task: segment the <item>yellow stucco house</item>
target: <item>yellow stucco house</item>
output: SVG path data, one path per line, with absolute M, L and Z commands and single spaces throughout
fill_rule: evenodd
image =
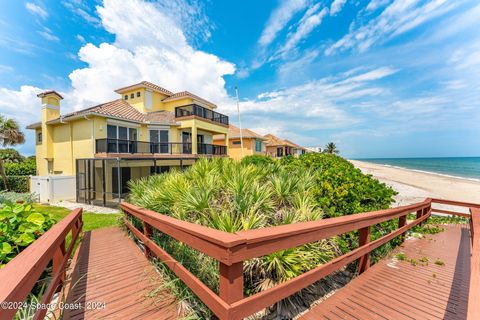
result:
M 240 133 L 240 128 L 239 128 L 231 124 L 230 123 L 228 133 L 228 156 L 236 160 L 240 160 L 243 156 L 256 155 L 254 154 L 262 155 L 266 155 L 266 147 L 265 142 L 267 139 L 261 135 L 256 133 L 251 130 L 244 128 L 243 127 L 241 131 L 242 135 Z M 213 138 L 215 144 L 225 145 L 225 140 L 224 136 L 220 135 L 215 135 Z M 242 156 L 241 140 L 240 142 L 241 136 L 243 139 L 243 154 Z
M 63 115 L 60 111 L 62 96 L 54 91 L 47 91 L 37 95 L 41 100 L 41 121 L 30 125 L 26 128 L 35 130 L 36 142 L 37 176 L 42 177 L 72 177 L 75 191 L 73 198 L 80 202 L 102 205 L 116 205 L 127 194 L 127 180 L 165 171 L 172 167 L 182 167 L 190 165 L 200 156 L 226 156 L 228 147 L 224 145 L 212 143 L 214 135 L 223 137 L 223 141 L 228 141 L 229 117 L 215 111 L 216 105 L 196 95 L 186 91 L 175 93 L 146 81 L 132 85 L 115 90 L 119 95 L 119 99 Z

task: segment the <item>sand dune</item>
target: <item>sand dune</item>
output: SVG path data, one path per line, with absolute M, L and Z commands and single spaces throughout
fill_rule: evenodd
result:
M 430 197 L 477 203 L 480 203 L 480 182 L 466 179 L 450 177 L 404 169 L 390 167 L 361 161 L 351 160 L 352 163 L 363 172 L 371 175 L 395 189 L 399 193 L 395 198 L 397 206 L 417 202 Z

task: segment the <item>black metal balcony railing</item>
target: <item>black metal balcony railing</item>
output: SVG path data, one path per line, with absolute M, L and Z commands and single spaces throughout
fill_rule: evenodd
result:
M 205 144 L 199 143 L 197 146 L 197 152 L 198 154 L 215 155 L 226 155 L 227 151 L 226 146 L 210 144 Z
M 152 154 L 156 153 L 165 154 L 192 154 L 192 143 L 159 143 L 129 140 L 105 138 L 96 140 L 96 153 L 119 153 L 142 154 Z
M 192 154 L 192 143 L 159 143 L 139 141 L 106 138 L 105 138 L 96 140 L 96 153 L 119 153 L 142 154 Z M 227 151 L 226 146 L 209 144 L 198 143 L 197 146 L 197 153 L 204 155 L 226 155 Z
M 192 115 L 204 118 L 216 122 L 227 125 L 229 124 L 229 120 L 228 116 L 219 113 L 198 105 L 194 104 L 182 106 L 175 108 L 175 117 L 191 116 Z

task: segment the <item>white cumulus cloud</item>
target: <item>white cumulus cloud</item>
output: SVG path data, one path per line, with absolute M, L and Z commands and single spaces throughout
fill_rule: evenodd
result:
M 112 43 L 103 43 L 97 46 L 89 43 L 81 48 L 79 54 L 79 59 L 87 63 L 87 67 L 75 70 L 69 75 L 72 82 L 72 98 L 76 100 L 74 104 L 76 108 L 81 108 L 93 103 L 97 103 L 117 97 L 113 90 L 120 87 L 144 80 L 150 81 L 173 91 L 189 90 L 215 102 L 230 101 L 224 87 L 225 83 L 223 76 L 234 73 L 236 67 L 231 63 L 223 60 L 215 55 L 194 49 L 188 42 L 182 26 L 153 3 L 137 0 L 125 2 L 118 0 L 105 0 L 103 6 L 97 8 L 101 21 L 102 26 L 108 31 L 116 36 L 116 41 Z

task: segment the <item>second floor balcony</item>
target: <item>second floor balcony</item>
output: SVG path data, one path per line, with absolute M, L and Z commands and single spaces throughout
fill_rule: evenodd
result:
M 105 138 L 96 140 L 96 153 L 127 154 L 166 154 L 174 155 L 193 154 L 192 143 L 171 142 L 165 143 L 161 143 L 119 139 Z M 210 144 L 198 143 L 197 146 L 197 154 L 204 155 L 226 155 L 227 151 L 226 146 Z
M 195 116 L 210 120 L 211 121 L 216 122 L 220 124 L 227 125 L 229 124 L 229 120 L 228 116 L 222 114 L 201 106 L 194 104 L 182 106 L 175 108 L 175 117 Z

